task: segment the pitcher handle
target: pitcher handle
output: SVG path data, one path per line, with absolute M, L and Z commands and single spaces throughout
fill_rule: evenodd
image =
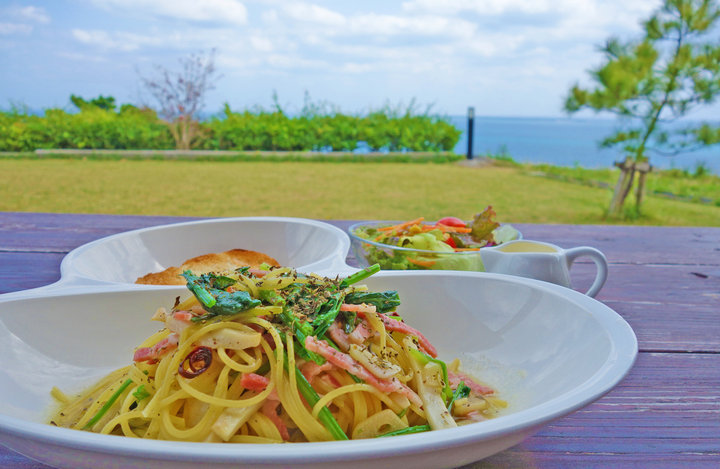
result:
M 585 294 L 594 298 L 603 286 L 607 278 L 608 272 L 608 266 L 606 257 L 602 252 L 594 248 L 585 246 L 584 246 L 567 249 L 565 253 L 568 269 L 569 269 L 576 258 L 583 257 L 588 257 L 596 264 L 596 276 L 593 283 Z

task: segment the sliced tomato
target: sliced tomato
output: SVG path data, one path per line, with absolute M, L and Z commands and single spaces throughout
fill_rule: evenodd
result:
M 466 227 L 467 225 L 464 221 L 456 217 L 445 217 L 440 219 L 437 223 L 452 227 Z
M 448 234 L 446 239 L 443 241 L 454 249 L 458 248 L 457 247 L 457 245 L 453 237 L 449 235 Z

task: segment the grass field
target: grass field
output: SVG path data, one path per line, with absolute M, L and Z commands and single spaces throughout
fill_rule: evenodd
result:
M 598 224 L 609 223 L 679 226 L 720 226 L 720 207 L 710 204 L 698 204 L 647 196 L 641 218 L 626 220 L 608 220 L 603 216 L 611 195 L 611 190 L 534 176 L 518 167 L 468 167 L 457 164 L 278 162 L 240 162 L 49 159 L 0 159 L 0 211 L 208 216 L 255 216 L 259 215 L 292 216 L 325 219 L 406 219 L 421 216 L 431 219 L 449 215 L 468 217 L 490 204 L 495 208 L 500 220 L 505 222 Z

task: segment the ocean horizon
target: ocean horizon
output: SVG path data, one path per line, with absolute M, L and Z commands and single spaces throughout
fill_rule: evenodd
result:
M 606 137 L 611 134 L 618 124 L 616 120 L 599 118 L 553 117 L 500 117 L 476 116 L 474 120 L 473 143 L 473 156 L 504 154 L 518 162 L 537 163 L 546 163 L 558 166 L 594 168 L 604 168 L 613 167 L 614 162 L 623 160 L 624 156 L 619 149 L 601 148 L 599 144 Z M 720 175 L 720 145 L 715 145 L 691 152 L 668 156 L 650 154 L 650 165 L 660 169 L 683 169 L 692 172 L 700 165 L 716 174 Z M 463 132 L 453 151 L 459 154 L 467 154 L 468 130 L 468 120 L 466 116 L 449 116 L 449 122 Z

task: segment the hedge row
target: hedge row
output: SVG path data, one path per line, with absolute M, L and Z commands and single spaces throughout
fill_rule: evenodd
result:
M 342 113 L 306 115 L 291 117 L 280 110 L 270 111 L 266 110 L 233 112 L 227 105 L 222 116 L 211 118 L 200 123 L 200 130 L 192 148 L 212 150 L 349 151 L 364 149 L 371 151 L 451 151 L 459 139 L 461 132 L 445 120 L 436 116 L 411 114 L 397 115 L 387 111 L 376 111 L 363 116 L 346 115 Z M 84 105 L 78 113 L 69 113 L 59 109 L 47 109 L 42 116 L 19 112 L 0 112 L 0 151 L 31 151 L 49 148 L 82 149 L 172 149 L 175 145 L 167 125 L 151 109 L 141 109 L 131 105 L 123 105 L 119 111 Z

